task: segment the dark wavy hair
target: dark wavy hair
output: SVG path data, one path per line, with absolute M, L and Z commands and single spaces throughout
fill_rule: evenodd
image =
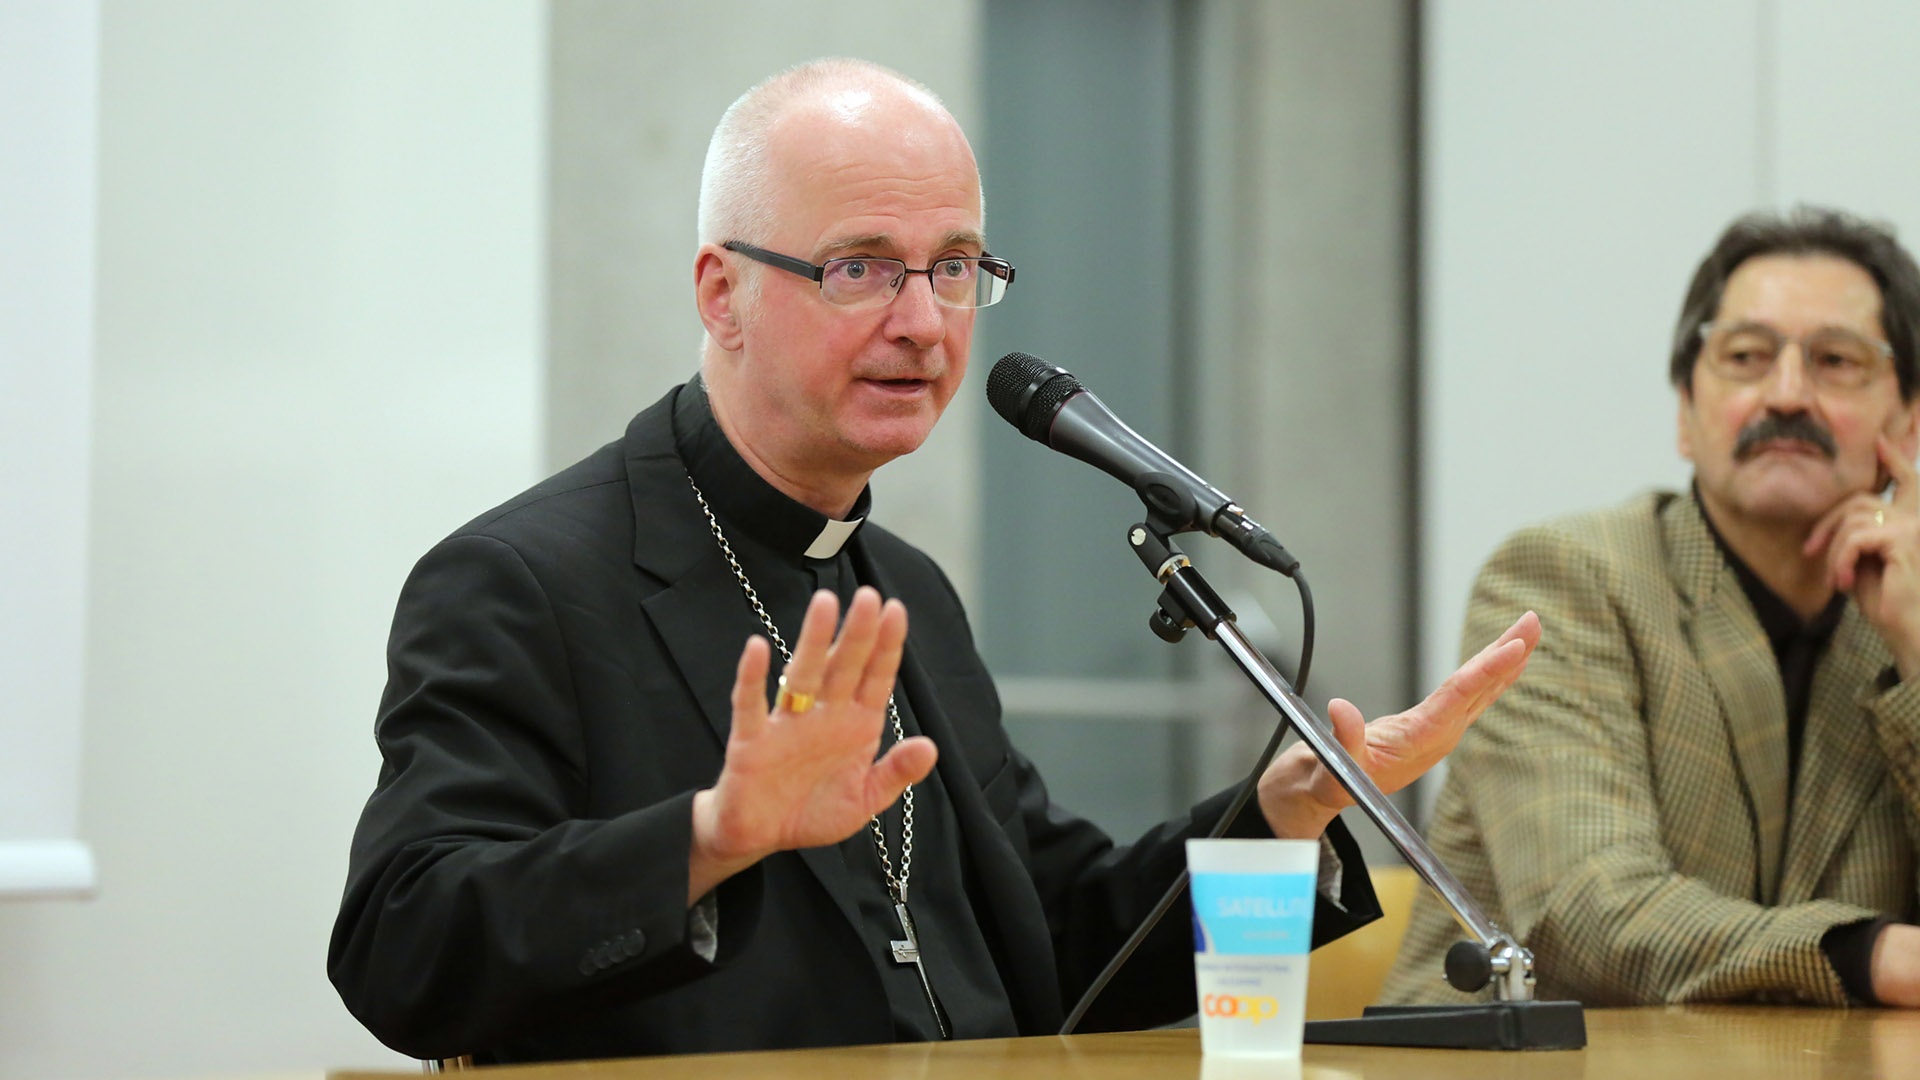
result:
M 1690 393 L 1692 373 L 1701 347 L 1700 330 L 1718 311 L 1728 279 L 1745 260 L 1764 255 L 1832 255 L 1857 264 L 1875 280 L 1882 298 L 1881 322 L 1894 354 L 1895 369 L 1902 398 L 1911 402 L 1916 390 L 1915 346 L 1920 343 L 1920 269 L 1911 255 L 1899 244 L 1890 225 L 1864 219 L 1837 209 L 1801 205 L 1784 215 L 1767 212 L 1750 213 L 1734 221 L 1722 234 L 1694 273 L 1676 326 L 1670 361 L 1670 379 L 1675 387 Z

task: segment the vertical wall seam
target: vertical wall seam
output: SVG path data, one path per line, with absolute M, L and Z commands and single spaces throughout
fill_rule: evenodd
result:
M 1755 171 L 1756 194 L 1760 203 L 1767 206 L 1775 206 L 1778 196 L 1775 168 L 1775 149 L 1777 119 L 1775 53 L 1779 12 L 1777 0 L 1756 0 L 1755 23 Z
M 1404 483 L 1404 556 L 1402 700 L 1416 700 L 1420 683 L 1424 576 L 1424 490 L 1422 370 L 1423 226 L 1422 204 L 1424 180 L 1422 149 L 1423 131 L 1424 33 L 1422 0 L 1405 0 L 1404 70 L 1407 74 L 1402 99 L 1403 223 L 1402 366 L 1401 396 L 1406 468 Z

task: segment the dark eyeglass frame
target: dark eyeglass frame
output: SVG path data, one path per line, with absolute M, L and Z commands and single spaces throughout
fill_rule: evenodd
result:
M 905 278 L 912 275 L 927 275 L 935 301 L 943 306 L 964 310 L 973 310 L 1000 302 L 1014 280 L 1016 271 L 1011 263 L 984 252 L 978 257 L 957 256 L 936 260 L 932 266 L 917 270 L 907 266 L 903 260 L 888 257 L 868 256 L 851 256 L 827 260 L 821 264 L 814 264 L 798 258 L 778 253 L 740 241 L 727 241 L 721 247 L 760 263 L 804 277 L 823 287 L 828 266 L 840 262 L 884 262 L 898 264 L 901 268 L 901 281 L 884 301 L 870 305 L 854 305 L 836 304 L 832 306 L 852 308 L 890 303 L 906 285 Z M 933 274 L 940 264 L 955 261 L 975 262 L 979 270 L 1001 279 L 1002 284 L 998 295 L 987 304 L 953 304 L 942 297 L 939 288 L 933 285 Z

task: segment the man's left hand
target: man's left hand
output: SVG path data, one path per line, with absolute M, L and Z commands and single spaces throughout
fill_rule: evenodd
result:
M 1343 699 L 1332 699 L 1326 711 L 1338 741 L 1383 792 L 1394 793 L 1422 775 L 1454 748 L 1467 727 L 1521 674 L 1542 632 L 1538 616 L 1529 610 L 1500 637 L 1460 667 L 1420 704 L 1406 711 L 1366 722 L 1357 707 Z M 1258 783 L 1259 804 L 1276 836 L 1283 838 L 1316 838 L 1353 799 L 1304 743 L 1297 743 L 1276 757 Z
M 1920 675 L 1920 478 L 1911 462 L 1904 459 L 1884 435 L 1878 441 L 1879 459 L 1894 483 L 1891 500 L 1883 501 L 1877 493 L 1859 493 L 1841 501 L 1814 526 L 1803 549 L 1810 558 L 1825 550 L 1829 578 L 1834 589 L 1851 593 L 1865 618 L 1879 632 L 1891 652 L 1902 680 Z

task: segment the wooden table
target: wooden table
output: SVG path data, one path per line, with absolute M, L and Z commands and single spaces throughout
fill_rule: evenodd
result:
M 1589 1046 L 1581 1051 L 1511 1052 L 1414 1050 L 1308 1045 L 1301 1064 L 1201 1059 L 1197 1031 L 1186 1030 L 685 1056 L 488 1069 L 473 1075 L 491 1080 L 687 1080 L 720 1077 L 756 1080 L 817 1077 L 821 1080 L 1027 1080 L 1058 1077 L 1091 1080 L 1372 1080 L 1404 1077 L 1497 1080 L 1519 1078 L 1664 1080 L 1668 1078 L 1743 1080 L 1920 1077 L 1920 1013 L 1892 1010 L 1843 1010 L 1750 1006 L 1694 1006 L 1587 1011 Z M 387 1080 L 405 1074 L 333 1072 L 328 1080 Z

